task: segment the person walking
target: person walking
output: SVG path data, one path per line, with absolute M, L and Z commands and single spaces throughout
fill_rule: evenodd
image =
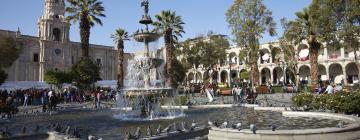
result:
M 233 97 L 233 102 L 234 104 L 237 103 L 236 92 L 237 87 L 238 86 L 234 85 L 231 91 L 231 93 Z
M 100 90 L 97 94 L 96 99 L 97 97 L 97 107 L 100 108 L 100 102 L 103 90 Z
M 24 97 L 24 101 L 23 106 L 24 108 L 27 107 L 29 99 L 29 94 L 27 93 L 25 93 Z

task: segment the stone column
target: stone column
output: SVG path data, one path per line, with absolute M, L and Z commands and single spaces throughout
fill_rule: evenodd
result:
M 326 46 L 324 49 L 324 60 L 328 60 L 328 51 Z
M 344 83 L 342 84 L 347 85 L 348 84 L 347 79 L 346 66 L 347 65 L 343 66 L 342 65 L 343 79 Z
M 342 59 L 345 58 L 345 52 L 344 47 L 342 47 L 340 48 L 341 56 Z
M 274 77 L 273 79 L 274 76 L 273 73 L 274 69 L 273 69 L 271 70 L 270 71 L 270 84 L 274 83 L 273 82 Z
M 44 73 L 45 69 L 44 71 L 45 67 L 44 69 L 45 57 L 45 47 L 43 41 L 40 41 L 40 47 L 39 62 L 39 81 L 44 81 Z

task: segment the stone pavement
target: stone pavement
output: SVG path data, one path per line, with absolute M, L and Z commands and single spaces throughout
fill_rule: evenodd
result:
M 274 94 L 259 94 L 257 98 L 258 103 L 261 104 L 261 103 L 267 106 L 280 107 L 284 105 L 288 107 L 288 106 L 292 106 L 291 96 L 292 97 L 297 94 L 293 93 L 276 93 Z M 201 95 L 200 93 L 196 93 L 194 97 L 190 95 L 189 94 L 188 98 L 192 104 L 198 105 L 211 104 L 232 104 L 234 103 L 233 96 L 222 96 L 217 97 L 213 98 L 215 99 L 212 103 L 208 103 L 209 100 L 208 99 L 205 95 Z M 182 93 L 181 96 L 184 96 Z

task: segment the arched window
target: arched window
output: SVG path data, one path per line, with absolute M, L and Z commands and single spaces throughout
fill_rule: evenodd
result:
M 54 28 L 53 31 L 53 40 L 56 41 L 61 41 L 61 32 L 59 28 Z

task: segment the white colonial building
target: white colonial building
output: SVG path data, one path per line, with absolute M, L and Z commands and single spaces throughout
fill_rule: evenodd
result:
M 287 60 L 284 60 L 282 49 L 279 42 L 272 42 L 260 45 L 258 62 L 260 78 L 260 84 L 267 84 L 271 83 L 275 85 L 277 84 L 281 84 L 285 81 L 287 83 L 295 83 L 295 77 L 296 75 L 302 84 L 311 83 L 310 70 L 309 52 L 307 43 L 305 42 L 301 45 L 294 47 L 297 53 L 298 69 L 296 73 L 287 70 Z M 350 84 L 357 83 L 359 79 L 358 70 L 355 59 L 355 54 L 353 50 L 349 48 L 330 49 L 330 48 L 324 47 L 320 51 L 318 58 L 319 67 L 319 77 L 321 81 L 326 81 L 330 80 L 336 83 Z M 239 60 L 239 54 L 242 49 L 241 47 L 232 47 L 227 50 L 227 60 L 223 62 L 219 62 L 215 69 L 210 72 L 215 72 L 212 79 L 218 82 L 224 82 L 229 84 L 232 79 L 241 79 L 240 72 L 249 70 L 251 69 Z M 187 72 L 186 80 L 191 83 L 202 82 L 203 78 L 209 74 L 205 72 L 205 68 L 200 67 L 196 69 L 195 68 L 191 69 Z M 360 47 L 356 53 L 358 59 L 360 55 Z M 286 74 L 283 72 L 286 71 Z M 360 62 L 360 60 L 356 61 Z
M 20 30 L 16 31 L 0 30 L 0 37 L 13 37 L 20 41 L 23 45 L 22 51 L 19 57 L 10 68 L 6 69 L 8 76 L 7 81 L 44 81 L 44 73 L 48 70 L 60 70 L 65 71 L 70 69 L 80 58 L 82 53 L 81 44 L 78 42 L 72 42 L 69 37 L 70 23 L 65 18 L 65 4 L 64 0 L 45 0 L 44 13 L 38 20 L 38 36 L 33 36 L 21 35 Z M 101 66 L 101 78 L 104 80 L 115 80 L 116 78 L 117 55 L 116 50 L 113 46 L 109 46 L 90 44 L 89 56 Z M 125 54 L 125 61 L 130 54 Z

